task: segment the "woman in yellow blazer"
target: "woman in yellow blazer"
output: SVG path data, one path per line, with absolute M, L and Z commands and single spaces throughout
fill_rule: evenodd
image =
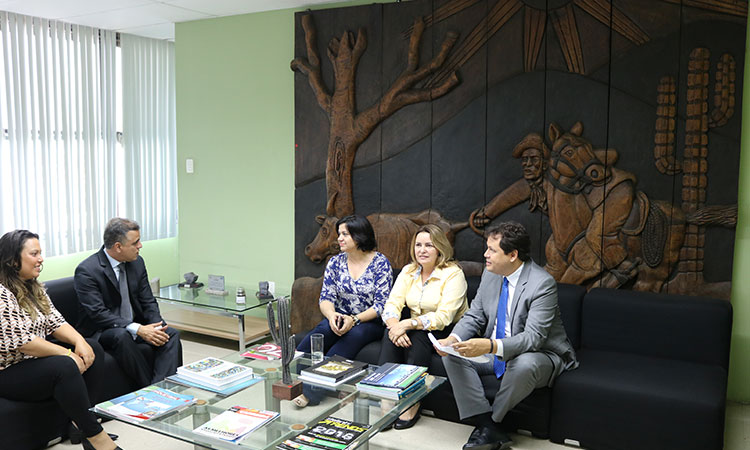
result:
M 398 276 L 391 291 L 381 316 L 387 328 L 382 341 L 379 365 L 387 362 L 404 363 L 428 367 L 434 349 L 427 334 L 432 332 L 437 339 L 445 338 L 449 335 L 452 328 L 468 308 L 466 295 L 467 285 L 464 274 L 456 262 L 452 260 L 453 249 L 442 229 L 432 223 L 420 227 L 412 238 L 410 251 L 412 262 L 404 267 Z M 403 413 L 394 424 L 394 429 L 406 429 L 414 425 L 420 417 L 420 406 L 419 402 Z M 404 306 L 409 307 L 410 317 L 400 321 Z

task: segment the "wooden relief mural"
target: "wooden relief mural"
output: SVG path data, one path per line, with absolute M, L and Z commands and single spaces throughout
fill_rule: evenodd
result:
M 295 73 L 296 211 L 295 271 L 293 325 L 295 331 L 307 329 L 319 320 L 317 297 L 326 260 L 338 252 L 334 226 L 339 217 L 354 213 L 368 216 L 375 229 L 380 249 L 397 269 L 408 262 L 410 236 L 421 223 L 436 223 L 446 231 L 468 275 L 482 271 L 483 229 L 495 221 L 518 220 L 532 233 L 532 257 L 560 281 L 576 284 L 729 298 L 737 207 L 740 117 L 747 2 L 732 0 L 417 0 L 306 12 L 296 14 L 295 57 L 290 66 Z

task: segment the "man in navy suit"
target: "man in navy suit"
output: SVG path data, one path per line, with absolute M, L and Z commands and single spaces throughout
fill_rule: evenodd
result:
M 85 336 L 92 336 L 98 339 L 104 349 L 112 353 L 124 371 L 142 387 L 157 382 L 174 373 L 182 363 L 182 350 L 178 331 L 168 327 L 162 318 L 156 301 L 151 291 L 144 261 L 139 255 L 141 247 L 139 225 L 133 221 L 121 218 L 112 218 L 104 230 L 104 247 L 80 263 L 75 272 L 74 284 L 79 299 L 80 321 L 76 328 Z M 153 367 L 138 349 L 138 344 L 149 344 L 156 353 Z
M 469 419 L 476 426 L 463 450 L 491 450 L 507 448 L 512 442 L 506 431 L 499 426 L 507 412 L 537 388 L 552 385 L 554 378 L 563 371 L 577 366 L 575 353 L 564 330 L 557 301 L 557 285 L 553 277 L 530 259 L 530 237 L 523 226 L 513 222 L 506 222 L 487 229 L 486 267 L 476 296 L 469 309 L 455 326 L 451 335 L 439 342 L 444 346 L 452 346 L 460 355 L 468 357 L 487 355 L 490 361 L 481 363 L 440 352 L 454 392 L 461 419 Z M 485 397 L 481 376 L 494 373 L 500 380 L 500 386 L 491 404 Z

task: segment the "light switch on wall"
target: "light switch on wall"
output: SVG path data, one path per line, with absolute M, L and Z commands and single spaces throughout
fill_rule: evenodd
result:
M 189 175 L 190 174 L 194 173 L 194 168 L 193 159 L 189 158 L 187 159 L 186 160 L 186 171 Z

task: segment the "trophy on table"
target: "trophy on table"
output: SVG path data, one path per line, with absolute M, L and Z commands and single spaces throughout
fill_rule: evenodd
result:
M 291 400 L 302 394 L 302 382 L 298 381 L 292 381 L 290 369 L 290 364 L 294 358 L 295 354 L 295 344 L 294 335 L 291 334 L 290 311 L 290 300 L 288 295 L 277 299 L 278 317 L 279 326 L 277 331 L 275 316 L 272 303 L 268 303 L 267 308 L 268 325 L 273 338 L 274 342 L 281 347 L 282 380 L 275 382 L 272 386 L 272 393 L 275 398 L 286 400 Z

